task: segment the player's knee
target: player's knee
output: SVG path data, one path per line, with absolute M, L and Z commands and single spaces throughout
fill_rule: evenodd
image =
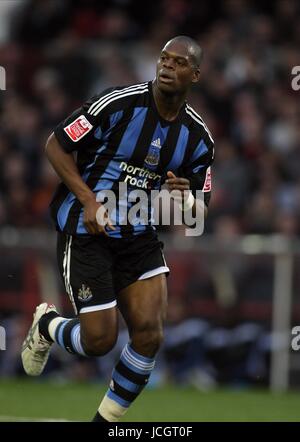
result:
M 90 337 L 82 339 L 82 342 L 83 348 L 85 352 L 88 356 L 103 356 L 109 352 L 114 346 L 116 342 L 116 337 L 112 336 L 103 336 L 101 337 Z
M 154 327 L 152 328 L 147 328 L 143 330 L 137 330 L 132 336 L 132 342 L 134 347 L 141 353 L 149 356 L 150 357 L 154 356 L 158 351 L 162 344 L 163 340 L 163 333 L 162 328 L 158 327 Z

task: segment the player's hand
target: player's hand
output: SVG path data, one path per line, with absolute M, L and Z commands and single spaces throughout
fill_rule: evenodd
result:
M 108 213 L 104 205 L 92 198 L 84 204 L 84 212 L 83 221 L 86 229 L 90 234 L 95 235 L 104 234 L 108 237 L 108 234 L 105 229 L 105 227 L 111 230 L 115 230 L 115 228 L 112 224 L 109 218 Z
M 167 175 L 167 180 L 165 181 L 167 185 L 169 191 L 176 190 L 182 191 L 182 195 L 185 190 L 188 191 L 190 188 L 190 183 L 188 179 L 179 177 L 176 177 L 174 173 L 168 170 Z

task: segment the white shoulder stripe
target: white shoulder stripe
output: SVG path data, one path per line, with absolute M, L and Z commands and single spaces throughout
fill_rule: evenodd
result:
M 204 128 L 208 135 L 211 141 L 214 143 L 214 141 L 208 128 L 199 115 L 194 112 L 187 104 L 185 110 L 187 114 L 188 114 L 198 123 Z
M 186 104 L 187 108 L 191 111 L 196 118 L 197 120 L 198 118 L 206 130 L 212 142 L 214 142 L 213 138 L 212 137 L 211 133 L 201 117 L 189 104 Z
M 186 102 L 186 107 L 192 112 L 193 112 L 195 116 L 201 120 L 203 123 L 203 120 L 201 116 L 196 112 L 194 108 L 193 108 L 187 103 Z
M 101 111 L 104 108 L 109 104 L 114 101 L 119 99 L 122 98 L 133 95 L 142 94 L 148 92 L 148 86 L 146 89 L 140 90 L 131 91 L 121 95 L 111 97 L 107 102 L 107 100 L 100 105 L 93 113 L 94 116 L 97 116 Z
M 136 90 L 147 87 L 148 85 L 147 83 L 143 83 L 141 84 L 135 85 L 119 90 L 115 90 L 103 96 L 93 103 L 88 110 L 88 113 L 93 114 L 94 112 L 98 107 L 98 106 L 102 104 L 103 100 L 109 99 L 110 97 L 118 95 L 123 95 L 121 94 L 128 92 L 126 91 Z

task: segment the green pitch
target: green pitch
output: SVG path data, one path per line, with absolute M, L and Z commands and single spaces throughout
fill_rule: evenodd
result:
M 136 401 L 123 419 L 130 422 L 147 421 L 169 422 L 184 421 L 188 422 L 203 421 L 300 421 L 300 393 L 272 394 L 266 391 L 243 391 L 221 390 L 208 393 L 202 393 L 192 388 L 177 388 L 169 386 L 157 389 L 147 389 Z M 90 421 L 98 406 L 102 395 L 106 392 L 106 387 L 96 384 L 61 384 L 32 380 L 26 380 L 10 381 L 0 380 L 0 421 L 6 421 L 50 419 L 59 420 Z

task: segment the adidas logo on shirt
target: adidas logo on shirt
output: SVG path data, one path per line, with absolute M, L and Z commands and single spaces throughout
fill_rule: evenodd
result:
M 151 142 L 151 146 L 152 146 L 156 147 L 161 148 L 161 145 L 160 138 L 158 138 L 156 139 Z

